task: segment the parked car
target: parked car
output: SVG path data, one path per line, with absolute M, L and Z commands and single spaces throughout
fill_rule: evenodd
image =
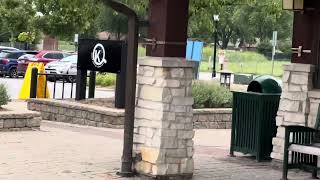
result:
M 11 78 L 16 78 L 20 75 L 23 75 L 17 72 L 18 58 L 24 55 L 29 54 L 34 54 L 38 52 L 32 51 L 20 51 L 14 50 L 16 51 L 11 51 L 3 50 L 0 54 L 0 73 L 2 76 L 6 76 L 7 75 Z
M 51 81 L 58 80 L 64 78 L 65 78 L 67 82 L 75 82 L 76 79 L 74 78 L 76 77 L 72 76 L 77 74 L 77 55 L 75 54 L 70 56 L 69 56 L 60 60 L 48 63 L 45 67 L 46 74 L 54 74 L 54 76 L 48 76 L 48 80 Z M 60 75 L 72 75 L 70 76 L 62 76 Z
M 39 51 L 36 55 L 32 56 L 23 56 L 20 58 L 19 58 L 17 70 L 19 74 L 25 74 L 27 68 L 29 63 L 32 62 L 39 62 L 44 64 L 45 65 L 51 62 L 59 60 L 64 58 L 68 56 L 70 56 L 70 54 L 68 53 L 57 51 L 50 51 L 42 50 L 44 51 Z
M 0 47 L 0 53 L 3 51 L 18 51 L 19 49 L 11 47 L 1 46 Z

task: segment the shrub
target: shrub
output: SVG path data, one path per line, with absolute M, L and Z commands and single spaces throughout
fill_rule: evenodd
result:
M 200 81 L 198 81 L 193 83 L 193 87 L 192 94 L 194 98 L 195 103 L 194 104 L 194 108 L 227 108 L 232 107 L 232 93 L 228 90 L 227 89 L 216 84 Z
M 0 109 L 1 107 L 1 106 L 6 105 L 9 101 L 9 97 L 6 86 L 4 84 L 0 84 Z
M 267 54 L 272 52 L 272 43 L 271 45 L 270 41 L 262 41 L 262 43 L 261 41 L 257 47 L 258 52 L 264 55 L 268 55 Z
M 105 87 L 112 86 L 116 84 L 116 75 L 114 74 L 110 74 L 100 73 L 102 74 L 97 74 L 96 79 L 96 85 L 97 85 Z
M 292 46 L 292 41 L 280 41 L 278 44 L 279 50 L 289 59 L 290 59 L 292 52 L 291 48 Z

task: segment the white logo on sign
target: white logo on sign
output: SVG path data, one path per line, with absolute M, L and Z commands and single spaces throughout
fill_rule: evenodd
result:
M 96 44 L 91 55 L 93 64 L 98 68 L 102 67 L 103 65 L 107 63 L 107 59 L 106 61 L 105 56 L 106 54 L 104 46 L 102 44 L 98 43 L 99 44 Z

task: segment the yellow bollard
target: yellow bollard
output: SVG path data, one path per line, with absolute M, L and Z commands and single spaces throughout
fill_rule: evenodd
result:
M 32 68 L 35 67 L 38 69 L 38 73 L 41 74 L 45 74 L 45 68 L 43 63 L 29 63 L 23 82 L 23 84 L 19 95 L 19 99 L 24 99 L 22 100 L 29 99 L 30 97 L 31 78 L 31 76 Z M 37 81 L 37 98 L 50 98 L 50 95 L 49 90 L 46 83 L 46 76 L 44 75 L 39 75 Z M 44 92 L 46 86 L 46 96 Z

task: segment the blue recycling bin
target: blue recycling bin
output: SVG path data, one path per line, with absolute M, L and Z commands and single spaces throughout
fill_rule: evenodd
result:
M 187 43 L 186 59 L 192 61 L 194 61 L 196 65 L 194 68 L 195 76 L 196 79 L 198 79 L 199 73 L 199 66 L 202 59 L 202 54 L 204 43 L 200 41 L 194 41 L 188 40 Z

